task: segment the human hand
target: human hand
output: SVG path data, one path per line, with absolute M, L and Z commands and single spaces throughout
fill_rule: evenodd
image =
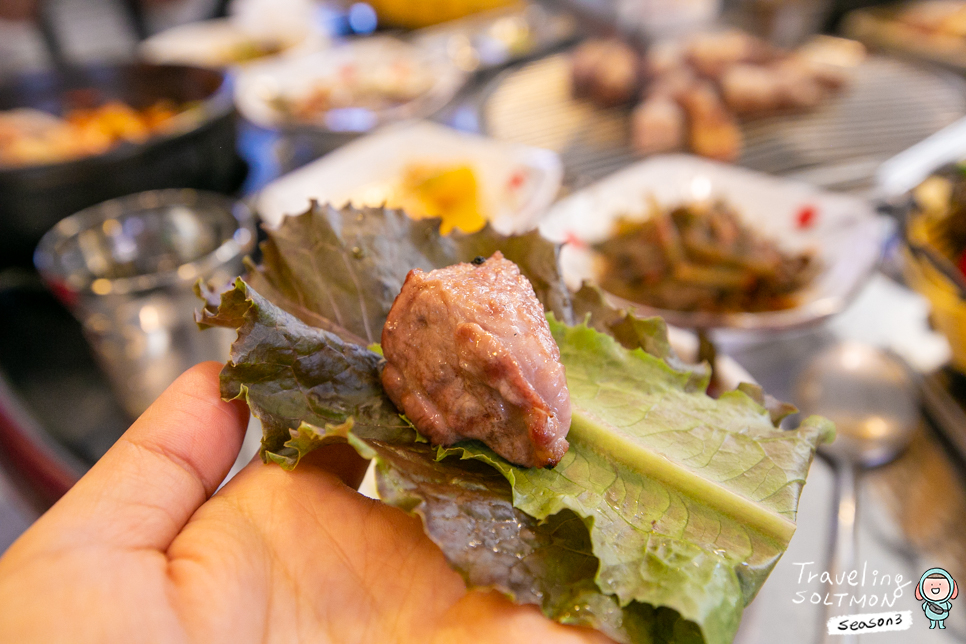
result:
M 23 21 L 36 19 L 38 11 L 38 0 L 0 0 L 0 19 L 12 21 Z
M 610 642 L 591 630 L 562 626 L 545 619 L 535 606 L 518 606 L 496 593 L 468 592 L 461 578 L 448 567 L 440 550 L 425 536 L 418 519 L 355 492 L 366 465 L 348 445 L 334 445 L 312 453 L 291 473 L 255 460 L 212 497 L 239 452 L 249 413 L 244 403 L 220 401 L 217 376 L 220 365 L 206 362 L 181 376 L 86 475 L 0 558 L 0 632 L 4 641 L 23 643 L 90 642 L 384 642 L 415 643 L 524 641 L 546 643 Z

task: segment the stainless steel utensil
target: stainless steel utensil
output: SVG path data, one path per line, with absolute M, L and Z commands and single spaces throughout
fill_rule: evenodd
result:
M 832 523 L 830 571 L 833 581 L 837 575 L 846 574 L 855 568 L 855 527 L 857 511 L 856 481 L 861 469 L 882 465 L 894 459 L 911 440 L 920 416 L 916 383 L 905 364 L 891 354 L 871 346 L 852 342 L 843 342 L 813 357 L 796 382 L 796 403 L 805 414 L 821 414 L 836 423 L 837 435 L 834 443 L 820 447 L 820 453 L 834 464 L 837 478 L 837 501 Z M 839 644 L 849 641 L 854 635 L 837 635 L 833 640 Z M 823 641 L 829 637 L 823 624 L 821 631 Z M 825 617 L 833 617 L 831 606 Z
M 99 362 L 128 415 L 138 417 L 175 378 L 192 365 L 210 359 L 225 361 L 232 334 L 199 334 L 192 315 L 199 303 L 191 288 L 199 278 L 222 286 L 243 271 L 242 259 L 255 245 L 253 215 L 245 205 L 219 195 L 188 190 L 167 190 L 146 192 L 108 201 L 64 219 L 43 237 L 35 255 L 35 263 L 46 283 L 79 320 Z

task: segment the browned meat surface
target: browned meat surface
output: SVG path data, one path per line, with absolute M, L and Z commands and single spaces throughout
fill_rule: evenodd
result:
M 660 95 L 648 99 L 636 107 L 632 116 L 632 143 L 637 150 L 643 153 L 659 153 L 682 149 L 686 139 L 686 115 L 678 103 L 669 98 Z
M 711 80 L 719 80 L 722 74 L 732 65 L 744 63 L 765 64 L 781 55 L 766 42 L 752 35 L 739 31 L 723 31 L 725 32 L 696 34 L 686 45 L 686 57 L 692 66 L 702 75 Z
M 510 462 L 527 467 L 554 466 L 566 452 L 571 415 L 570 398 L 557 347 L 533 288 L 516 266 L 498 252 L 482 263 L 465 263 L 425 273 L 417 269 L 410 272 L 391 309 L 382 334 L 382 347 L 387 363 L 381 379 L 389 397 L 434 444 L 448 445 L 466 439 L 479 439 Z
M 649 154 L 684 148 L 706 157 L 733 163 L 741 154 L 744 139 L 738 118 L 755 119 L 775 114 L 816 109 L 849 81 L 849 68 L 861 58 L 861 53 L 830 41 L 816 41 L 794 51 L 781 50 L 756 37 L 737 30 L 695 34 L 683 40 L 658 42 L 642 56 L 632 47 L 614 38 L 586 40 L 575 50 L 571 59 L 572 93 L 576 98 L 586 98 L 605 108 L 638 102 L 632 116 L 630 144 L 640 153 Z
M 639 89 L 641 78 L 640 57 L 631 47 L 618 40 L 589 40 L 579 46 L 573 55 L 572 70 L 572 88 L 575 96 L 588 98 L 605 108 L 625 104 L 634 100 Z
M 690 125 L 690 148 L 697 154 L 722 161 L 733 162 L 740 156 L 742 144 L 742 135 L 735 117 L 729 112 L 711 83 L 703 81 L 696 84 L 681 96 L 681 104 L 689 117 Z

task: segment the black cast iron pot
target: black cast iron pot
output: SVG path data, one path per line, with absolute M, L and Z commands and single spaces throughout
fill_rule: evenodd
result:
M 188 128 L 153 138 L 141 144 L 125 143 L 105 153 L 61 163 L 24 167 L 0 167 L 0 266 L 29 265 L 32 252 L 41 236 L 60 220 L 80 210 L 109 199 L 146 190 L 183 187 L 226 193 L 236 192 L 244 179 L 245 167 L 236 151 L 236 125 L 230 82 L 223 72 L 185 66 L 133 63 L 60 69 L 15 77 L 0 86 L 0 110 L 29 106 L 59 115 L 77 104 L 79 98 L 95 104 L 109 100 L 120 100 L 136 108 L 144 108 L 164 98 L 178 103 L 195 102 L 198 111 Z

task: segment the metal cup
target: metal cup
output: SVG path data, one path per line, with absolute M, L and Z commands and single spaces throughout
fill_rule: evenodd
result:
M 81 323 L 101 367 L 107 375 L 122 406 L 133 417 L 139 416 L 185 369 L 205 360 L 225 361 L 234 334 L 223 328 L 200 333 L 192 318 L 199 303 L 192 288 L 199 278 L 220 286 L 243 272 L 242 258 L 255 246 L 254 216 L 245 205 L 224 196 L 192 190 L 175 189 L 145 192 L 104 202 L 62 220 L 42 238 L 33 260 L 46 284 Z

